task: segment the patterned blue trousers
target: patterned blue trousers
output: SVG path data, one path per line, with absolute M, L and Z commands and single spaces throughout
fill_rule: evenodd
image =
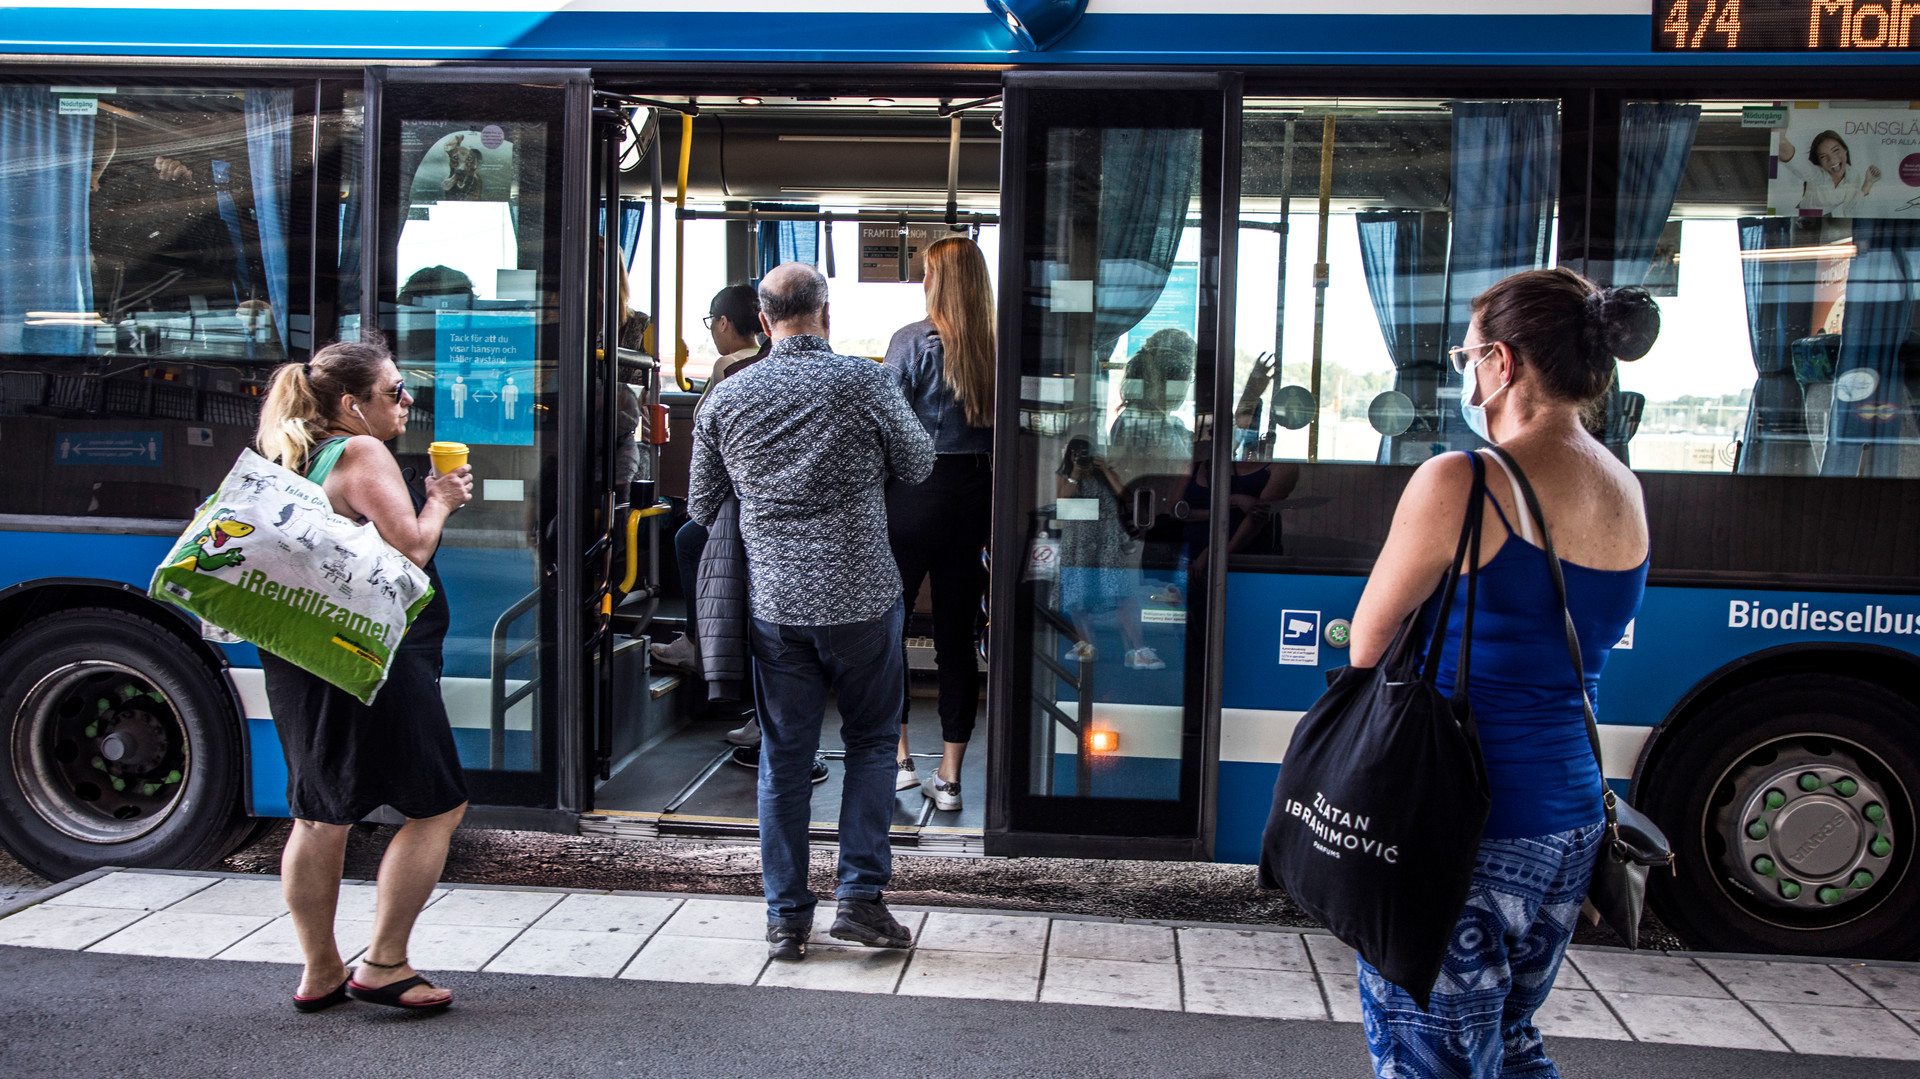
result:
M 1363 959 L 1359 963 L 1359 987 L 1370 1056 L 1379 1079 L 1559 1079 L 1532 1018 L 1551 989 L 1583 903 L 1604 827 L 1598 823 L 1579 829 L 1535 837 L 1483 840 L 1475 863 L 1472 886 L 1426 1012 L 1403 990 L 1387 981 Z

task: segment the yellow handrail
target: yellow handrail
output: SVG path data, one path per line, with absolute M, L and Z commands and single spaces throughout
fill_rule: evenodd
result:
M 617 590 L 622 593 L 631 592 L 637 580 L 639 569 L 638 530 L 643 515 L 639 512 L 629 510 L 627 517 L 625 531 L 625 571 L 624 576 Z
M 685 221 L 676 213 L 675 244 L 675 293 L 674 297 L 676 340 L 674 371 L 676 382 L 683 391 L 692 389 L 683 372 L 690 355 L 684 332 L 684 287 Z M 686 206 L 692 139 L 693 116 L 682 113 L 681 142 L 675 202 L 677 209 L 684 210 Z

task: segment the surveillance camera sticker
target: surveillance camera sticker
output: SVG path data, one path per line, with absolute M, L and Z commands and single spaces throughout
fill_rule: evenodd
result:
M 1283 610 L 1281 614 L 1281 633 L 1278 662 L 1283 665 L 1318 666 L 1321 619 L 1321 611 Z

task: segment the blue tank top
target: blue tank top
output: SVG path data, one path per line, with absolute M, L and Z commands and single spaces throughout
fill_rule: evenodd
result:
M 1479 572 L 1469 692 L 1491 788 L 1492 806 L 1483 836 L 1502 839 L 1544 835 L 1586 826 L 1604 820 L 1600 773 L 1592 753 L 1547 555 L 1510 526 L 1496 499 L 1487 498 L 1509 533 L 1496 554 Z M 1597 570 L 1562 560 L 1568 604 L 1579 637 L 1588 692 L 1599 715 L 1598 679 L 1610 653 L 1641 605 L 1649 565 L 1618 571 Z M 1453 691 L 1467 599 L 1467 579 L 1461 577 L 1452 606 L 1437 684 L 1444 693 Z M 1440 599 L 1438 590 L 1423 609 L 1421 624 L 1431 627 Z M 1483 461 L 1492 484 L 1504 475 L 1499 465 Z

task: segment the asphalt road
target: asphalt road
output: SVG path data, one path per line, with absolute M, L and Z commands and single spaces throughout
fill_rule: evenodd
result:
M 1258 1020 L 1115 1008 L 874 996 L 812 991 L 486 974 L 447 973 L 436 978 L 456 993 L 457 1006 L 439 1017 L 414 1017 L 354 1002 L 317 1015 L 300 1015 L 288 1006 L 289 967 L 7 948 L 8 975 L 0 985 L 0 1076 L 259 1076 L 692 1077 L 868 1076 L 1199 1077 L 1362 1077 L 1370 1074 L 1360 1027 L 1324 1022 Z M 1845 1074 L 1850 1079 L 1915 1076 L 1916 1065 L 1865 1060 L 1825 1061 L 1764 1052 L 1561 1039 L 1549 1043 L 1564 1075 L 1581 1079 L 1742 1079 L 1791 1071 Z

